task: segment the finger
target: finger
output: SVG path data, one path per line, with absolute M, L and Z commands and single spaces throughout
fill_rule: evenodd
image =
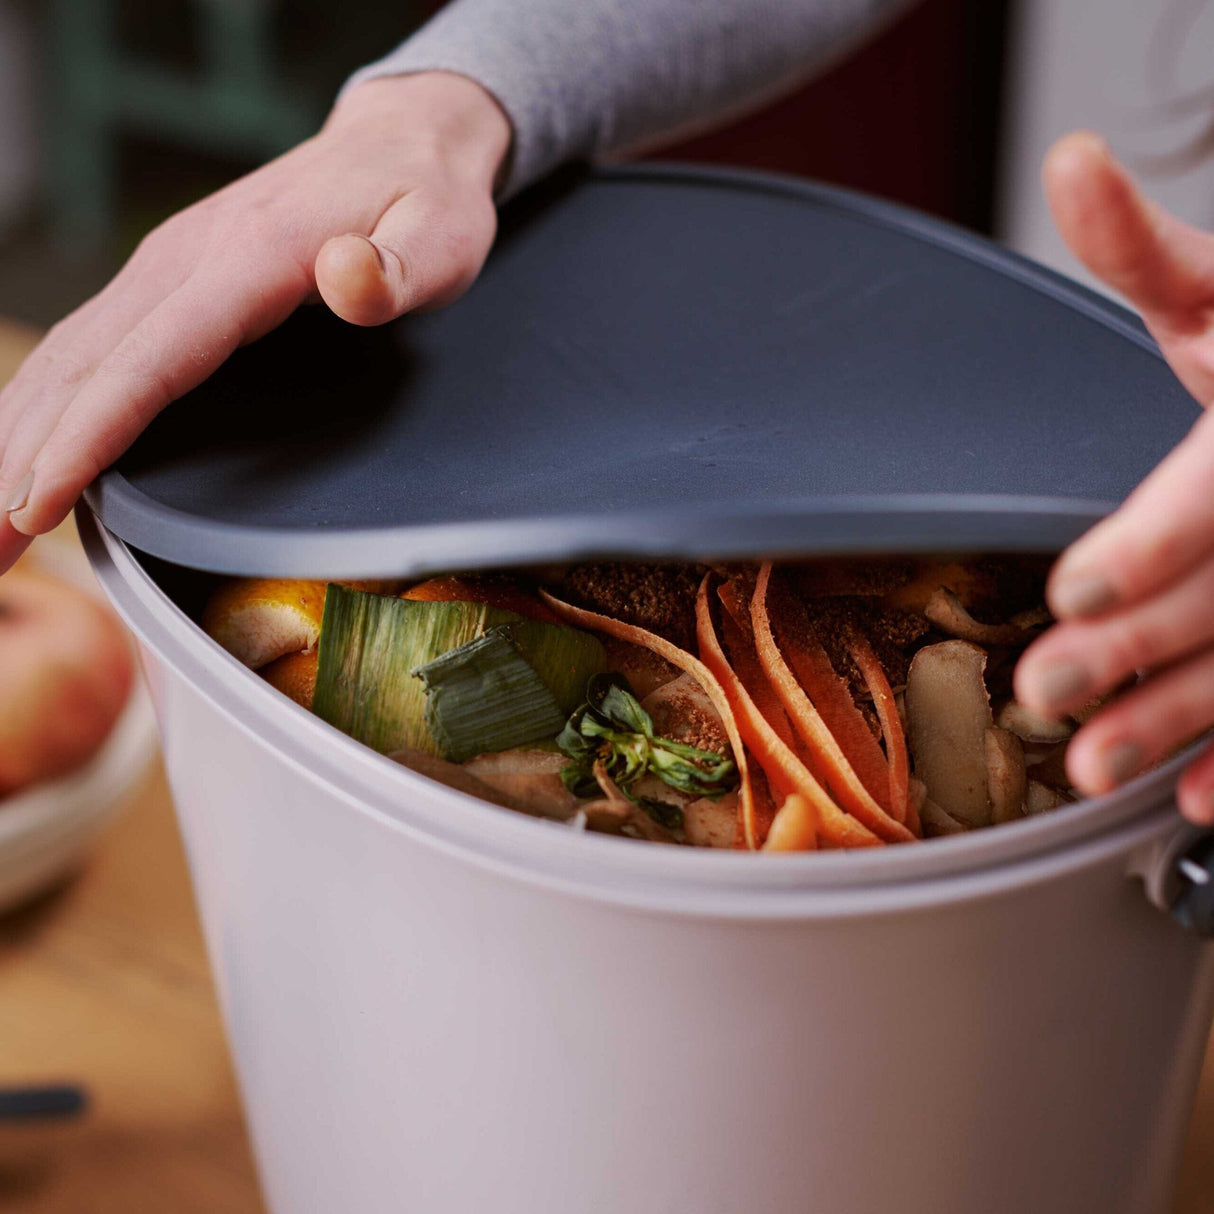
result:
M 1078 132 L 1062 138 L 1049 150 L 1043 166 L 1043 185 L 1059 231 L 1075 255 L 1097 276 L 1127 297 L 1149 319 L 1179 330 L 1205 323 L 1205 310 L 1214 298 L 1214 237 L 1184 224 L 1144 197 L 1099 137 L 1089 132 Z M 1206 390 L 1198 398 L 1208 401 L 1213 393 Z
M 1166 587 L 1214 551 L 1214 414 L 1203 414 L 1187 437 L 1162 461 L 1116 512 L 1101 522 L 1067 550 L 1050 573 L 1046 599 L 1059 619 L 1098 614 L 1138 601 Z
M 0 402 L 0 499 L 6 502 L 17 481 L 23 477 L 67 405 L 101 361 L 154 303 L 132 300 L 113 314 L 99 316 L 96 309 L 90 309 L 86 317 L 74 313 L 55 327 L 22 366 L 25 374 L 12 384 Z
M 1092 620 L 1078 620 L 1059 624 L 1034 643 L 1023 655 L 1015 673 L 1016 698 L 1035 711 L 1054 718 L 1116 688 L 1136 672 L 1166 666 L 1188 653 L 1202 649 L 1214 641 L 1214 559 L 1208 559 L 1191 574 L 1162 593 L 1139 604 Z
M 35 460 L 26 505 L 9 513 L 11 525 L 27 536 L 44 533 L 61 521 L 84 488 L 123 451 L 162 408 L 200 383 L 239 346 L 281 323 L 308 293 L 311 281 L 298 267 L 283 263 L 269 264 L 252 256 L 242 262 L 238 254 L 232 260 L 196 274 L 158 306 L 108 356 L 66 410 Z
M 12 527 L 6 515 L 0 514 L 0 574 L 4 573 L 13 565 L 32 542 L 32 538 L 22 534 Z
M 103 289 L 56 324 L 38 344 L 0 394 L 0 446 L 10 428 L 8 419 L 18 398 L 35 388 L 41 390 L 63 379 L 71 389 L 83 381 L 101 359 L 145 315 L 183 281 L 191 269 L 196 241 L 189 213 L 182 213 L 147 235 L 121 269 Z
M 1182 775 L 1177 787 L 1177 799 L 1180 808 L 1185 817 L 1199 825 L 1214 825 L 1214 745 L 1212 745 L 1188 767 Z
M 378 325 L 419 307 L 443 305 L 458 297 L 474 280 L 489 252 L 496 229 L 496 215 L 489 199 L 470 195 L 451 200 L 419 190 L 398 199 L 382 215 L 369 237 L 353 233 L 331 238 L 321 249 L 315 261 L 315 279 L 320 296 L 338 316 L 356 325 Z
M 1119 697 L 1073 737 L 1067 752 L 1067 772 L 1075 787 L 1088 796 L 1106 793 L 1171 753 L 1181 745 L 1198 737 L 1214 723 L 1214 650 L 1206 650 Z
M 55 325 L 23 363 L 18 372 L 0 394 L 0 503 L 5 503 L 17 482 L 23 477 L 70 400 L 119 341 L 181 282 L 185 272 L 183 256 L 147 241 L 104 290 Z M 19 426 L 23 432 L 20 440 L 15 438 Z

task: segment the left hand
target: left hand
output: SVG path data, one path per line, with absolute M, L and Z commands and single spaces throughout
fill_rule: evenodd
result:
M 1047 602 L 1060 622 L 1025 652 L 1016 672 L 1016 695 L 1028 707 L 1052 716 L 1071 711 L 1144 671 L 1149 677 L 1118 696 L 1076 735 L 1068 750 L 1068 774 L 1078 790 L 1090 796 L 1109 791 L 1214 726 L 1214 416 L 1208 411 L 1121 507 L 1064 552 L 1050 575 Z M 1045 159 L 1044 184 L 1057 226 L 1072 250 L 1091 270 L 1136 306 L 1174 372 L 1204 408 L 1214 401 L 1214 235 L 1187 226 L 1146 199 L 1096 136 L 1078 132 L 1058 141 Z M 1178 800 L 1184 816 L 1200 824 L 1214 824 L 1214 745 L 1190 765 L 1179 783 Z
M 378 325 L 420 307 L 440 306 L 458 297 L 476 277 L 497 231 L 492 189 L 513 138 L 509 120 L 493 97 L 472 80 L 452 73 L 436 71 L 366 81 L 343 94 L 319 134 L 169 219 L 147 235 L 111 284 L 55 326 L 0 393 L 0 575 L 13 563 L 32 539 L 58 525 L 91 480 L 118 457 L 162 409 L 208 377 L 237 347 L 264 335 L 306 302 L 321 299 L 340 317 L 357 325 Z

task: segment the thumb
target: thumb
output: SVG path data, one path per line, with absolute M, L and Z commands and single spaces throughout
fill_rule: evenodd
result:
M 1205 324 L 1205 311 L 1214 300 L 1214 237 L 1186 225 L 1146 198 L 1099 137 L 1089 132 L 1075 132 L 1057 141 L 1047 154 L 1043 168 L 1043 185 L 1056 225 L 1071 251 L 1099 278 L 1126 297 L 1141 313 L 1152 328 L 1176 335 L 1194 332 Z
M 385 211 L 369 236 L 351 232 L 328 240 L 317 255 L 315 266 L 316 287 L 324 301 L 340 318 L 357 325 L 378 325 L 416 308 L 447 304 L 463 293 L 479 273 L 496 233 L 496 216 L 490 196 L 448 200 L 432 197 L 419 190 L 397 200 Z

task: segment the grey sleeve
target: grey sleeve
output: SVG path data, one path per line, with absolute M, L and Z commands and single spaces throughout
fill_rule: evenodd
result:
M 690 131 L 755 106 L 823 70 L 915 0 L 453 0 L 425 26 L 385 58 L 355 73 L 346 88 L 371 78 L 433 70 L 448 70 L 474 79 L 498 99 L 513 124 L 514 144 L 502 193 L 508 196 L 571 157 L 593 159 L 632 152 L 658 140 Z

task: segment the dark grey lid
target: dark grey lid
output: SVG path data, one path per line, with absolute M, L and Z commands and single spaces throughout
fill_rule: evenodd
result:
M 167 410 L 87 495 L 104 525 L 137 548 L 180 564 L 223 572 L 312 576 L 374 576 L 622 553 L 692 557 L 867 550 L 1058 549 L 1116 504 L 1185 433 L 1199 412 L 1130 314 L 1035 265 L 956 230 L 888 205 L 801 182 L 659 167 L 621 170 L 554 184 L 508 208 L 496 250 L 477 284 L 456 306 L 370 331 L 344 325 L 321 308 L 304 309 L 277 332 L 235 355 L 210 381 Z

